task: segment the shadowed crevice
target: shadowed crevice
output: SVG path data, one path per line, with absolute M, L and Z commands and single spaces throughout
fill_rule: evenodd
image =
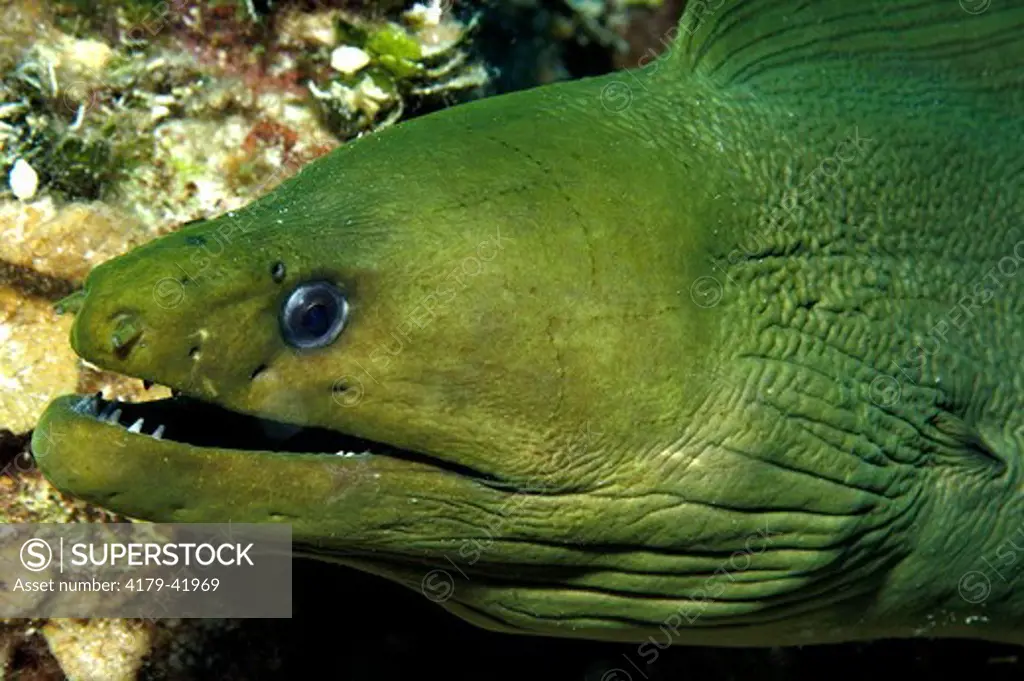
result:
M 0 286 L 7 286 L 13 289 L 25 297 L 55 302 L 69 295 L 81 286 L 80 282 L 72 281 L 64 278 L 42 273 L 30 267 L 10 262 L 0 257 Z

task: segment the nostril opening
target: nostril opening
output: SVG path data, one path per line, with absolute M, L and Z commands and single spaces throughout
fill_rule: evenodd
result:
M 261 364 L 252 371 L 250 375 L 250 380 L 254 380 L 258 375 L 265 371 L 269 367 L 265 364 Z
M 124 340 L 118 338 L 116 333 L 112 342 L 113 351 L 116 358 L 123 361 L 130 355 L 131 351 L 141 337 L 141 333 Z
M 188 352 L 188 356 L 192 359 L 198 359 L 200 352 L 200 346 L 192 346 Z
M 111 347 L 116 358 L 122 361 L 126 359 L 143 335 L 143 330 L 134 315 L 123 313 L 116 317 L 113 331 L 111 335 Z

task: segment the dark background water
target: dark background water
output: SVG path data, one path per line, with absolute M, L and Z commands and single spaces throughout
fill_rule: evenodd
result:
M 981 678 L 991 681 L 1020 679 L 1024 670 L 1017 647 L 965 641 L 920 640 L 768 649 L 715 649 L 674 645 L 664 650 L 652 664 L 637 653 L 637 644 L 617 644 L 491 633 L 465 623 L 412 590 L 366 574 L 325 563 L 299 560 L 295 566 L 293 620 L 242 620 L 236 630 L 210 638 L 207 645 L 208 673 L 197 669 L 195 678 L 224 679 L 339 679 L 357 681 L 374 679 L 411 681 L 421 679 L 519 681 L 744 681 L 815 681 L 830 677 L 871 679 L 877 677 L 914 679 Z

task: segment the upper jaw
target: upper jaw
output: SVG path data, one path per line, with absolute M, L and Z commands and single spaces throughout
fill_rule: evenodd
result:
M 108 401 L 97 395 L 68 398 L 68 417 L 78 417 L 89 427 L 103 429 L 94 431 L 97 438 L 112 437 L 114 433 L 139 446 L 153 444 L 142 439 L 163 440 L 170 445 L 216 450 L 221 449 L 270 454 L 332 454 L 345 457 L 367 456 L 371 454 L 375 444 L 353 438 L 335 431 L 264 419 L 231 411 L 209 403 L 178 395 L 171 398 L 145 402 Z
M 114 426 L 125 427 L 128 434 L 147 435 L 142 429 L 146 426 L 144 415 L 134 419 L 127 419 L 122 422 L 124 409 L 127 404 L 115 399 L 109 402 L 103 399 L 101 393 L 81 398 L 70 405 L 71 411 L 82 416 L 94 418 L 99 422 Z M 166 424 L 158 422 L 148 434 L 152 439 L 161 440 L 166 430 Z

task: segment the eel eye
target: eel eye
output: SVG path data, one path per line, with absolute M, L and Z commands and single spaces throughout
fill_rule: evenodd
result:
M 324 281 L 302 283 L 294 289 L 283 306 L 280 322 L 284 339 L 290 346 L 306 349 L 319 348 L 329 345 L 340 335 L 348 316 L 348 303 L 343 293 L 332 283 Z

